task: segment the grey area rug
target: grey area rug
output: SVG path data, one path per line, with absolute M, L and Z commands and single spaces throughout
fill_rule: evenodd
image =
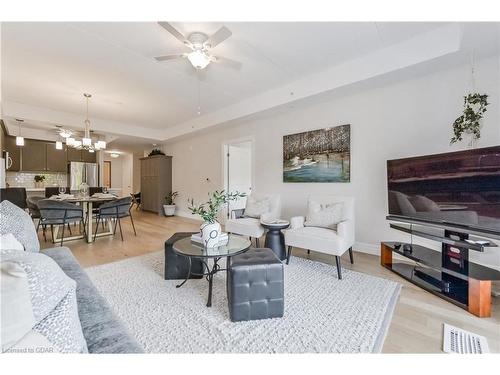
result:
M 400 284 L 388 280 L 344 269 L 342 280 L 338 280 L 335 267 L 294 256 L 285 270 L 285 313 L 283 318 L 234 323 L 229 320 L 225 284 L 225 272 L 218 273 L 214 279 L 213 307 L 206 308 L 208 285 L 206 279 L 191 279 L 180 289 L 174 288 L 178 281 L 167 281 L 163 279 L 164 256 L 162 251 L 86 269 L 93 282 L 146 351 L 152 353 L 228 353 L 300 353 L 323 352 L 356 353 L 380 352 L 387 332 L 400 291 Z

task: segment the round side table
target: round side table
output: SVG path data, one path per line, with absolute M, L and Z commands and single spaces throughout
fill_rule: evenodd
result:
M 273 251 L 280 260 L 286 260 L 286 251 L 285 246 L 284 235 L 281 230 L 288 228 L 290 224 L 289 221 L 283 220 L 276 220 L 274 221 L 261 221 L 261 226 L 268 230 L 265 239 L 265 247 L 273 250 Z

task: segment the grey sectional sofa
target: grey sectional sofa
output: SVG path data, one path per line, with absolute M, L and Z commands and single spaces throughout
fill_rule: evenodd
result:
M 89 353 L 142 353 L 143 350 L 112 311 L 106 300 L 101 296 L 87 275 L 69 249 L 65 247 L 58 247 L 40 251 L 53 259 L 69 277 L 76 281 L 77 285 L 76 293 L 77 299 L 79 317 Z

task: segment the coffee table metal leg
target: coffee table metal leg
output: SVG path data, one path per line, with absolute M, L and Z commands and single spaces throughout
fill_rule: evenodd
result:
M 220 258 L 214 258 L 213 261 L 214 263 L 212 268 L 210 271 L 208 264 L 206 264 L 208 273 L 207 274 L 207 279 L 209 284 L 208 297 L 207 303 L 206 307 L 210 307 L 212 306 L 212 302 L 213 282 L 213 277 L 220 269 L 218 262 Z
M 183 286 L 188 280 L 191 274 L 191 268 L 192 264 L 191 257 L 187 257 L 189 264 L 188 272 L 185 280 L 180 284 L 176 285 L 176 288 L 179 288 Z

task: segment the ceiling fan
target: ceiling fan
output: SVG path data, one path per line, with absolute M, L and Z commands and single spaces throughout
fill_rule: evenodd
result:
M 240 62 L 220 56 L 216 56 L 211 53 L 211 49 L 212 49 L 232 35 L 232 32 L 224 26 L 219 29 L 210 37 L 203 33 L 199 32 L 192 32 L 187 38 L 169 23 L 167 22 L 159 22 L 157 23 L 186 46 L 192 50 L 190 52 L 154 57 L 159 62 L 177 59 L 188 59 L 195 69 L 200 70 L 204 69 L 212 62 L 220 63 L 235 69 L 241 69 L 242 64 Z

